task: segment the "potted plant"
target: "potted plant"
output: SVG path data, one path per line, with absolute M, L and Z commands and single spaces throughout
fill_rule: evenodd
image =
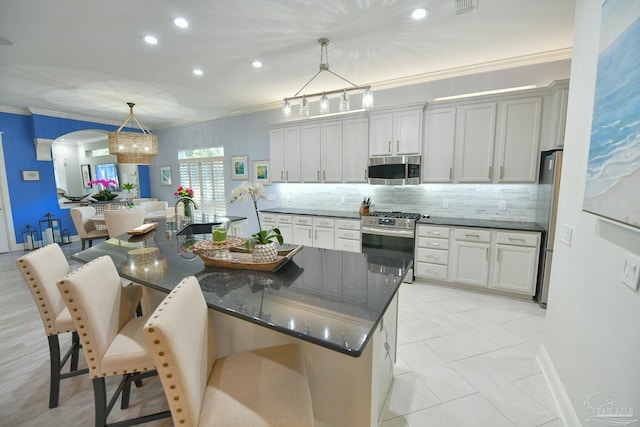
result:
M 250 184 L 246 181 L 241 184 L 232 190 L 230 204 L 238 200 L 243 202 L 250 198 L 253 203 L 255 213 L 257 218 L 259 231 L 251 236 L 245 243 L 246 247 L 251 250 L 252 256 L 254 262 L 273 262 L 277 257 L 277 247 L 273 240 L 276 239 L 281 246 L 283 243 L 283 239 L 279 229 L 275 228 L 268 230 L 262 230 L 258 207 L 257 206 L 257 200 L 265 198 L 264 188 L 262 183 L 256 183 Z
M 130 192 L 135 189 L 136 185 L 132 183 L 126 183 L 122 185 L 122 189 L 126 190 L 127 191 L 127 195 L 126 199 L 128 207 L 132 207 L 133 205 L 133 196 Z
M 114 199 L 119 195 L 111 191 L 111 189 L 117 187 L 117 181 L 110 179 L 108 180 L 100 179 L 88 181 L 87 185 L 91 186 L 98 185 L 99 191 L 96 193 L 91 195 L 91 197 L 98 201 L 109 201 Z

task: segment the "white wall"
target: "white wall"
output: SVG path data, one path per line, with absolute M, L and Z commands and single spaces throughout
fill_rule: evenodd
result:
M 620 282 L 624 252 L 630 252 L 640 256 L 640 230 L 632 230 L 604 220 L 582 211 L 596 75 L 601 7 L 602 1 L 578 0 L 576 4 L 576 19 L 563 168 L 558 216 L 558 223 L 573 227 L 572 247 L 560 243 L 556 233 L 556 238 L 543 350 L 550 358 L 552 369 L 558 377 L 574 411 L 573 423 L 569 418 L 569 424 L 604 425 L 586 421 L 593 413 L 583 404 L 589 395 L 600 393 L 628 408 L 633 408 L 637 418 L 640 411 L 640 295 Z M 639 194 L 629 194 L 630 198 Z

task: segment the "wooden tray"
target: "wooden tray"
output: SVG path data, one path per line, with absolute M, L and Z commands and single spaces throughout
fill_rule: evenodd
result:
M 198 244 L 203 242 L 198 242 L 193 247 L 192 252 L 199 256 L 204 262 L 205 266 L 212 267 L 218 267 L 240 269 L 260 270 L 267 271 L 276 271 L 288 261 L 303 248 L 302 244 L 293 249 L 285 251 L 280 251 L 275 261 L 266 263 L 257 263 L 253 262 L 251 253 L 247 251 L 238 251 L 239 248 L 233 248 L 229 250 L 227 258 L 214 258 L 209 255 L 208 251 L 200 248 Z M 280 256 L 280 252 L 286 253 Z
M 146 233 L 156 228 L 158 224 L 159 223 L 153 222 L 149 223 L 147 223 L 126 232 L 130 235 L 141 235 Z

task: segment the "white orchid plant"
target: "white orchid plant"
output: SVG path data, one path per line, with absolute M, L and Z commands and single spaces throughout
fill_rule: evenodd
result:
M 253 203 L 258 223 L 259 231 L 251 236 L 252 240 L 247 240 L 245 244 L 247 248 L 251 248 L 252 244 L 258 243 L 261 244 L 266 244 L 271 243 L 273 239 L 278 239 L 277 240 L 281 246 L 283 243 L 283 239 L 279 229 L 277 227 L 270 230 L 262 230 L 257 201 L 260 199 L 265 199 L 265 193 L 263 183 L 250 183 L 245 181 L 232 190 L 230 203 L 237 201 L 244 202 L 250 199 Z

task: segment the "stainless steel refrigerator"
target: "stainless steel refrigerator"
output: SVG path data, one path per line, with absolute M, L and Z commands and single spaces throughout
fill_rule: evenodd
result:
M 549 283 L 553 253 L 554 240 L 556 227 L 556 213 L 557 209 L 562 165 L 562 150 L 542 152 L 539 182 L 537 222 L 544 227 L 546 231 L 541 250 L 540 265 L 535 299 L 542 307 L 546 307 L 549 289 Z

